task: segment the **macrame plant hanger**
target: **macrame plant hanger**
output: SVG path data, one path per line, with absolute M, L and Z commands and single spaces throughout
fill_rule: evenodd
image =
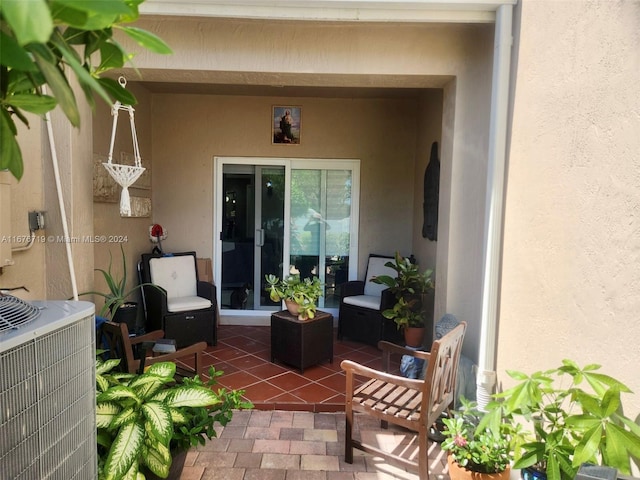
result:
M 141 166 L 141 161 L 134 119 L 134 108 L 130 105 L 123 105 L 117 100 L 112 107 L 113 124 L 108 157 L 108 162 L 102 164 L 113 178 L 122 188 L 120 203 L 120 212 L 121 216 L 132 216 L 130 197 L 128 189 L 141 175 L 144 172 L 145 168 Z M 125 165 L 113 163 L 113 152 L 119 112 L 121 110 L 127 111 L 129 114 L 135 165 Z M 119 84 L 124 88 L 126 87 L 126 79 L 121 76 L 118 80 Z

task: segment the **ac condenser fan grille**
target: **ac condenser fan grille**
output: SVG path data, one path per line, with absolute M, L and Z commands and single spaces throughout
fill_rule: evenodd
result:
M 4 295 L 0 294 L 0 335 L 9 331 L 14 330 L 36 319 L 40 314 L 40 310 L 32 305 L 16 297 L 9 295 Z

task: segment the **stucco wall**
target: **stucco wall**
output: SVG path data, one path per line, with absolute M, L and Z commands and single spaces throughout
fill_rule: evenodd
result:
M 5 173 L 10 179 L 10 205 L 11 227 L 10 231 L 0 231 L 0 237 L 8 237 L 3 240 L 11 243 L 13 248 L 26 247 L 26 242 L 15 242 L 11 237 L 17 237 L 21 240 L 29 236 L 28 211 L 46 211 L 44 202 L 42 168 L 42 143 L 39 117 L 33 115 L 27 115 L 31 128 L 24 127 L 20 122 L 16 122 L 19 127 L 19 138 L 24 164 L 24 175 L 19 182 L 7 173 Z M 30 291 L 18 290 L 11 292 L 22 299 L 45 299 L 46 284 L 45 279 L 45 258 L 46 238 L 42 241 L 46 231 L 40 230 L 36 233 L 37 239 L 29 250 L 11 253 L 14 265 L 5 267 L 0 278 L 0 287 L 5 288 L 25 287 Z M 7 208 L 7 205 L 0 205 L 0 208 Z
M 498 353 L 499 380 L 506 381 L 505 368 L 529 371 L 557 366 L 562 358 L 603 365 L 603 371 L 620 379 L 637 393 L 626 400 L 626 413 L 634 416 L 640 412 L 640 377 L 637 370 L 640 357 L 640 270 L 640 230 L 638 215 L 640 211 L 640 115 L 640 91 L 636 86 L 640 74 L 638 2 L 568 2 L 524 0 L 516 11 L 516 58 L 506 200 Z
M 413 201 L 414 156 L 416 141 L 416 106 L 414 100 L 287 98 L 231 96 L 155 95 L 153 113 L 153 193 L 154 219 L 168 229 L 169 237 L 163 244 L 168 251 L 195 249 L 200 256 L 211 257 L 213 252 L 213 156 L 224 156 L 323 158 L 356 158 L 361 160 L 360 248 L 365 260 L 369 252 L 392 253 L 397 249 L 403 252 L 411 251 L 412 220 L 397 212 L 411 212 Z M 271 145 L 271 107 L 276 104 L 289 104 L 302 106 L 302 141 L 300 145 Z
M 13 180 L 11 188 L 11 214 L 12 222 L 11 235 L 28 236 L 28 211 L 45 211 L 45 229 L 36 231 L 37 239 L 29 250 L 14 253 L 13 258 L 15 265 L 5 268 L 0 280 L 0 287 L 7 288 L 26 286 L 30 291 L 19 290 L 12 293 L 21 298 L 37 300 L 48 299 L 67 299 L 72 297 L 73 291 L 66 247 L 67 240 L 63 230 L 48 136 L 44 122 L 37 116 L 29 115 L 30 129 L 20 127 L 18 140 L 22 150 L 25 172 L 20 182 Z M 91 146 L 91 110 L 83 100 L 83 93 L 74 85 L 81 121 L 81 128 L 73 128 L 59 108 L 50 113 L 55 149 L 58 160 L 61 188 L 68 225 L 68 238 L 72 240 L 71 248 L 78 292 L 91 286 L 93 275 L 93 245 L 81 239 L 92 235 L 91 168 L 90 154 Z

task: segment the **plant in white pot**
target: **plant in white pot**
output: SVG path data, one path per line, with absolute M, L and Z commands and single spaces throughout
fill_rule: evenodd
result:
M 322 284 L 318 277 L 301 279 L 299 275 L 290 275 L 281 280 L 273 274 L 265 275 L 265 279 L 267 284 L 266 290 L 269 294 L 271 301 L 278 302 L 284 300 L 288 310 L 293 315 L 297 315 L 299 320 L 304 320 L 310 318 L 314 318 L 317 308 L 316 302 L 323 294 Z

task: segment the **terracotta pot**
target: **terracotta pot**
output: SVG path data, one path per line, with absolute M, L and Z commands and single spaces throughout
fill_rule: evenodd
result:
M 469 470 L 460 466 L 453 460 L 451 455 L 448 455 L 447 460 L 449 471 L 449 476 L 451 480 L 509 480 L 510 474 L 510 469 L 508 466 L 505 471 L 497 473 L 482 473 Z
M 425 327 L 405 327 L 404 329 L 405 345 L 412 347 L 422 347 L 423 343 L 425 331 Z
M 285 299 L 285 303 L 286 307 L 290 314 L 297 316 L 298 316 L 299 312 L 299 305 L 292 300 Z

